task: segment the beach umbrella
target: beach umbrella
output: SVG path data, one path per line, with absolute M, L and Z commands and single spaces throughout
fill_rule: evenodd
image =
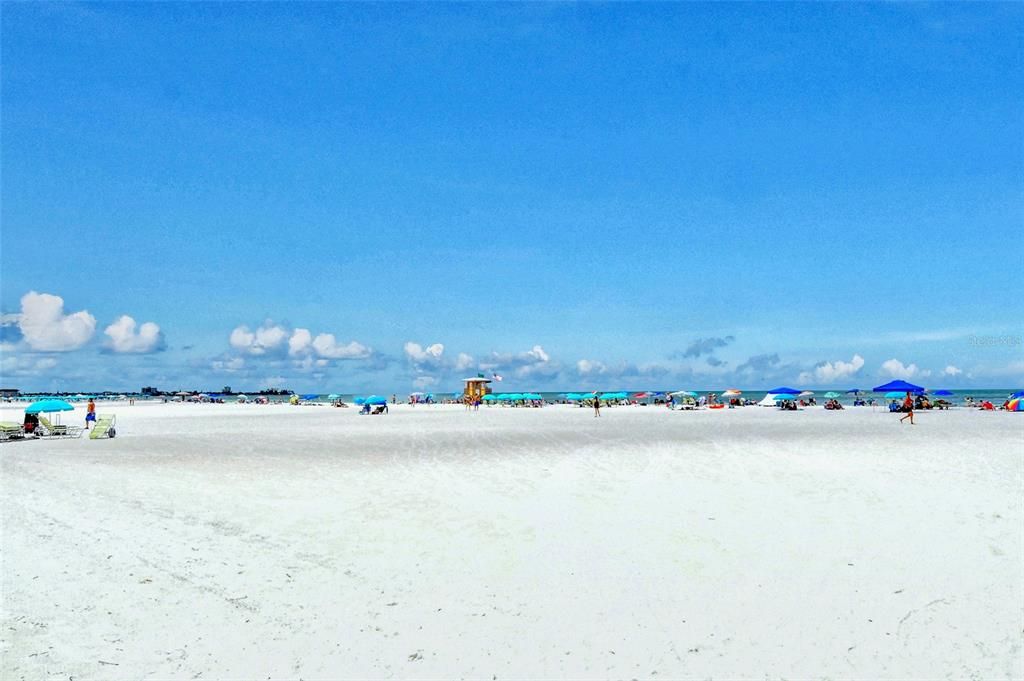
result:
M 801 392 L 800 391 L 799 396 L 802 397 L 809 396 L 813 396 L 815 393 L 812 391 L 808 391 L 806 390 Z
M 728 389 L 721 395 L 724 397 L 735 397 L 741 395 L 742 391 L 734 389 Z
M 375 395 L 371 395 L 365 399 L 364 404 L 377 405 L 383 405 L 387 403 L 386 397 Z
M 826 398 L 833 399 L 840 397 L 840 394 L 836 392 L 832 391 L 831 391 L 824 394 L 825 399 Z
M 25 410 L 26 414 L 51 413 L 69 411 L 74 411 L 74 406 L 64 400 L 58 399 L 45 399 L 30 404 Z
M 646 392 L 639 392 L 641 393 L 636 393 L 632 396 L 635 398 L 645 398 L 650 397 L 650 394 Z
M 875 392 L 885 393 L 895 391 L 900 391 L 904 393 L 909 392 L 919 393 L 920 392 L 924 392 L 924 388 L 907 382 L 902 380 L 895 380 L 872 389 Z
M 766 392 L 770 394 L 781 395 L 798 395 L 802 392 L 793 388 L 785 387 L 781 387 L 766 391 Z
M 498 397 L 493 394 L 487 394 L 483 396 L 482 400 L 485 401 L 493 401 L 498 399 Z
M 1024 391 L 1017 391 L 1011 395 L 1011 398 L 1019 398 L 1024 397 Z
M 366 399 L 365 397 L 357 397 L 352 401 L 357 405 L 362 405 L 365 403 Z
M 332 393 L 328 395 L 328 399 L 331 400 L 337 400 L 341 398 L 341 395 L 336 393 Z
M 1007 408 L 1008 411 L 1019 412 L 1024 412 L 1024 397 L 1018 397 L 1013 399 L 1008 403 Z
M 678 391 L 675 391 L 669 394 L 675 396 L 693 397 L 697 397 L 697 393 L 692 391 L 682 390 Z

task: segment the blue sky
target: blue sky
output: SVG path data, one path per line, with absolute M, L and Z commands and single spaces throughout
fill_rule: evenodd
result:
M 1024 7 L 1011 4 L 467 4 L 25 4 L 4 5 L 2 28 L 2 382 L 28 389 L 278 385 L 305 391 L 456 389 L 463 373 L 498 372 L 510 389 L 766 386 L 779 382 L 838 387 L 898 375 L 937 387 L 1024 385 L 1024 307 L 1014 289 L 1024 263 L 1021 229 L 1024 170 Z

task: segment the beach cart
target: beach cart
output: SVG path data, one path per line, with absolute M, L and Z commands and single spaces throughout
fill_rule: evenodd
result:
M 98 414 L 96 422 L 89 436 L 90 439 L 114 438 L 116 434 L 115 423 L 116 425 L 116 415 L 112 414 Z

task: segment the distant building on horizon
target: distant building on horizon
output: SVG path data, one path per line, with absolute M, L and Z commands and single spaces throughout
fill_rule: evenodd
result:
M 0 388 L 0 398 L 4 399 L 8 399 L 20 396 L 20 390 L 15 388 Z

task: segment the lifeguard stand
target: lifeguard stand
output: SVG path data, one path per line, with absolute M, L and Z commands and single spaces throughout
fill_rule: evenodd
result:
M 488 395 L 491 391 L 488 385 L 492 380 L 482 377 L 476 377 L 463 379 L 465 386 L 463 395 L 471 400 L 482 399 L 487 393 Z

